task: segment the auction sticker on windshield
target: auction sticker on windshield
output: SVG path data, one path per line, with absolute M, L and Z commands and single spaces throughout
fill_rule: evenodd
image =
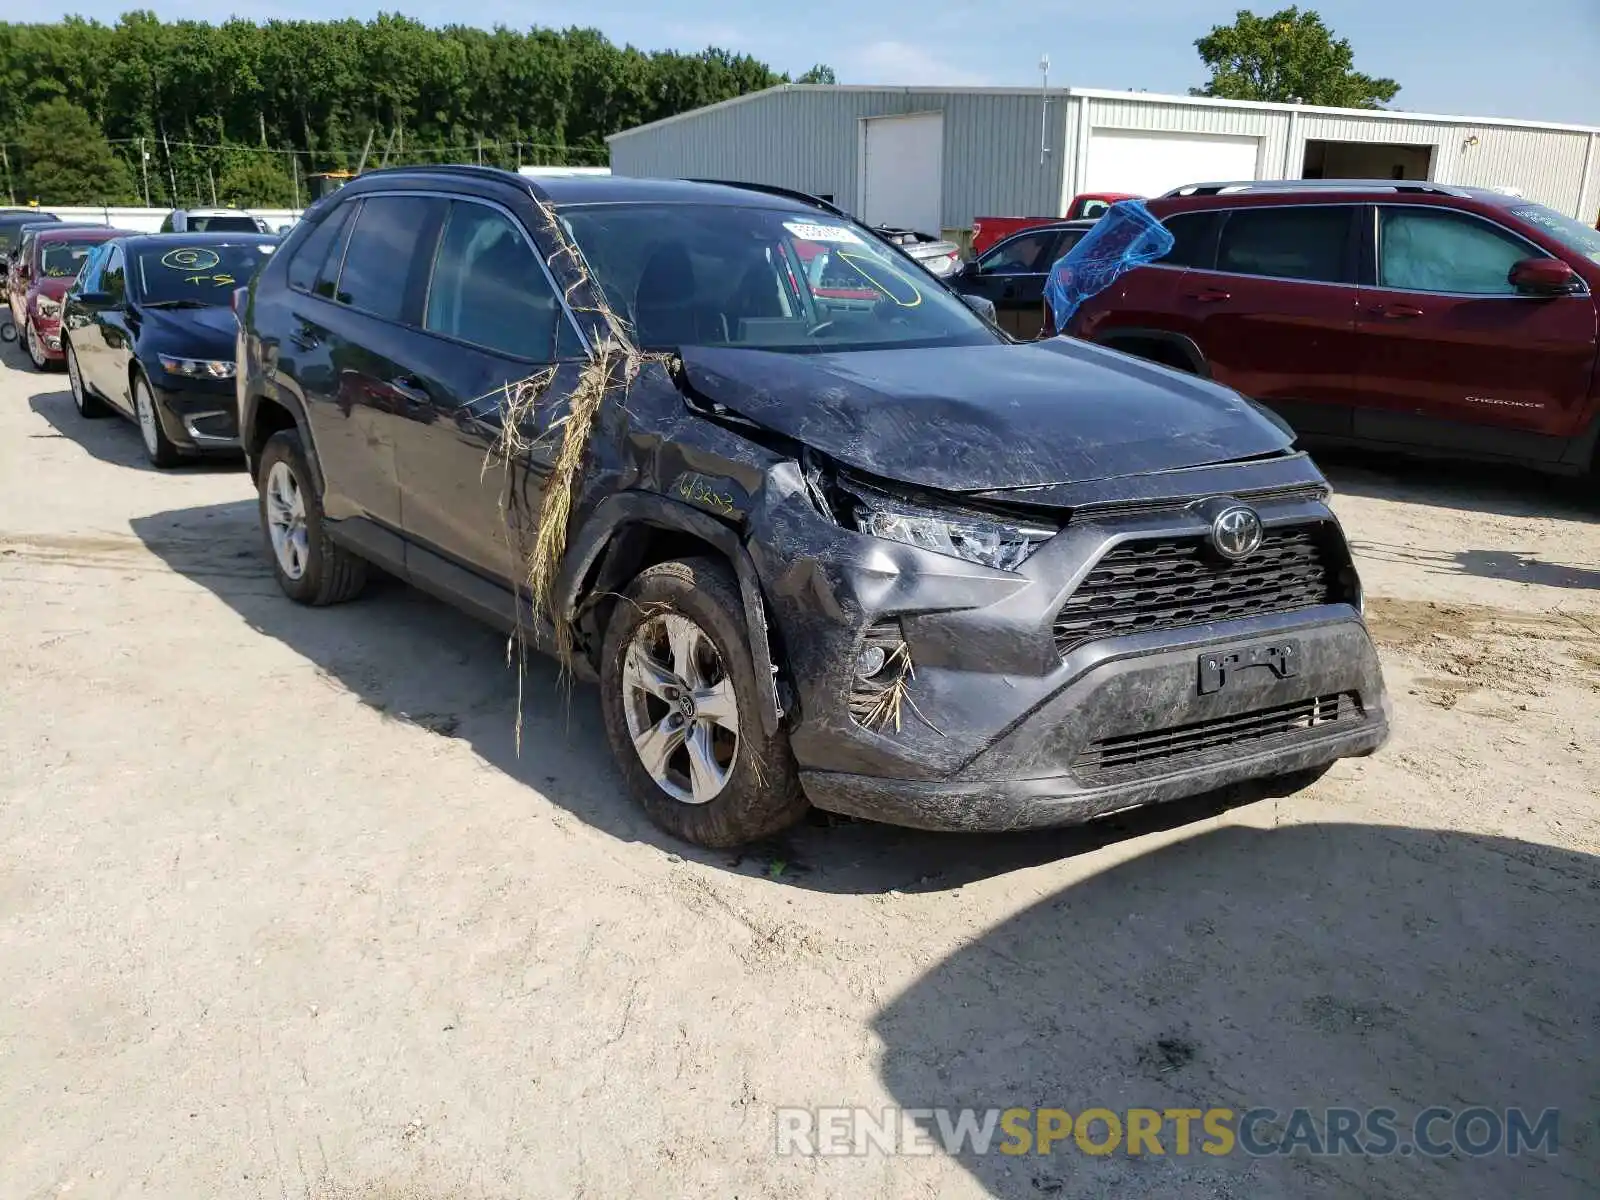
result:
M 794 221 L 786 221 L 783 227 L 798 239 L 817 243 L 864 244 L 862 238 L 847 227 Z

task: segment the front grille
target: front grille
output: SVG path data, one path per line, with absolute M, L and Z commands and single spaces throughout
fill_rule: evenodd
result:
M 1084 643 L 1119 635 L 1180 628 L 1337 602 L 1341 599 L 1337 566 L 1329 550 L 1329 538 L 1321 525 L 1267 530 L 1260 548 L 1242 561 L 1228 562 L 1211 553 L 1205 536 L 1121 543 L 1103 557 L 1067 601 L 1053 622 L 1056 647 L 1063 656 Z
M 1245 746 L 1256 748 L 1259 744 L 1342 722 L 1362 720 L 1364 712 L 1356 694 L 1344 691 L 1239 714 L 1163 729 L 1108 738 L 1088 745 L 1075 760 L 1074 769 L 1081 777 L 1150 773 L 1154 768 L 1173 769 L 1184 765 L 1183 761 L 1226 748 Z

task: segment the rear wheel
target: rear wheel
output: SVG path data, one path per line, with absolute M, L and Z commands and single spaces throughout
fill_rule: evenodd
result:
M 109 415 L 109 410 L 99 398 L 89 393 L 83 380 L 76 352 L 70 342 L 65 342 L 64 347 L 70 387 L 75 407 L 80 417 L 87 419 L 98 419 Z
M 635 579 L 608 624 L 601 660 L 602 708 L 608 740 L 632 792 L 655 824 L 682 840 L 709 847 L 732 847 L 769 837 L 796 823 L 808 810 L 784 731 L 764 732 L 759 692 L 737 583 L 727 565 L 713 558 L 695 558 L 649 567 Z
M 322 606 L 351 600 L 363 589 L 367 575 L 367 563 L 334 543 L 327 535 L 321 507 L 297 430 L 283 430 L 270 437 L 263 449 L 258 470 L 258 498 L 261 526 L 279 586 L 290 598 L 302 604 Z

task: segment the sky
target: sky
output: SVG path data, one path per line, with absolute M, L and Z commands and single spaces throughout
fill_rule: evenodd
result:
M 1214 25 L 1230 23 L 1241 6 L 1262 14 L 1287 6 L 1287 0 L 1251 5 L 1242 0 L 1046 0 L 996 6 L 965 0 L 797 0 L 739 7 L 724 0 L 477 0 L 468 9 L 472 25 L 596 26 L 613 41 L 650 49 L 699 50 L 711 45 L 755 56 L 779 71 L 799 74 L 818 61 L 833 66 L 841 83 L 967 86 L 1036 86 L 1042 53 L 1051 58 L 1050 84 L 1183 94 L 1207 76 L 1192 43 Z M 1402 84 L 1392 107 L 1421 112 L 1505 117 L 1600 125 L 1600 0 L 1324 0 L 1310 3 L 1337 35 L 1351 40 L 1357 70 Z M 398 11 L 431 25 L 463 21 L 463 10 L 450 0 L 65 0 L 63 11 L 110 22 L 130 8 L 147 8 L 168 19 L 371 17 L 381 10 Z

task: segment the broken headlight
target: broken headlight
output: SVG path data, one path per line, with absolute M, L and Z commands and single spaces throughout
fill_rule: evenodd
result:
M 861 532 L 1001 570 L 1015 570 L 1038 546 L 1056 534 L 1056 529 L 1023 525 L 983 516 L 945 513 L 916 506 L 881 494 L 850 489 L 856 502 L 852 516 Z

